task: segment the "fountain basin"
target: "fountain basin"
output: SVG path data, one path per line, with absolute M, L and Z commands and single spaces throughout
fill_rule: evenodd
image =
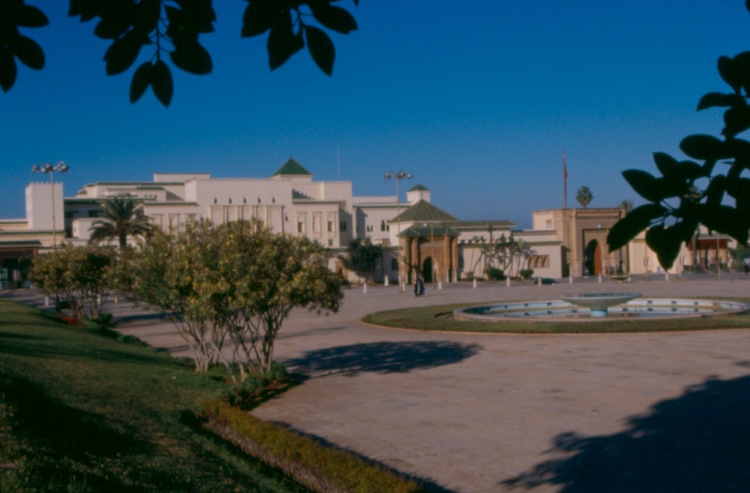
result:
M 559 300 L 520 301 L 494 304 L 458 309 L 453 312 L 453 318 L 457 320 L 473 320 L 495 322 L 502 320 L 517 322 L 531 321 L 568 322 L 579 322 L 603 320 L 641 321 L 666 318 L 708 317 L 743 313 L 750 311 L 750 305 L 745 303 L 723 300 L 690 299 L 676 298 L 635 298 L 625 303 L 608 308 L 608 317 L 604 318 L 590 317 L 590 309 Z
M 560 297 L 560 299 L 571 304 L 589 309 L 591 317 L 599 318 L 608 317 L 608 308 L 625 303 L 633 299 L 640 297 L 641 293 L 587 293 Z

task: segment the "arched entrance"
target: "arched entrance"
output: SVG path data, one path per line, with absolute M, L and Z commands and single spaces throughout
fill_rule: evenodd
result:
M 422 268 L 422 276 L 425 283 L 431 283 L 433 279 L 432 280 L 433 274 L 433 265 L 432 257 L 428 257 L 423 261 Z
M 596 240 L 591 240 L 586 247 L 585 256 L 585 267 L 589 275 L 597 275 L 602 273 L 602 252 L 600 243 Z

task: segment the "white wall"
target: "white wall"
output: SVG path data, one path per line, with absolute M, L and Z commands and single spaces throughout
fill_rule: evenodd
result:
M 53 217 L 52 186 L 48 183 L 30 183 L 26 188 L 26 209 L 27 219 L 30 231 L 51 231 L 53 228 Z M 59 231 L 64 230 L 63 185 L 60 181 L 54 184 L 54 201 L 55 229 Z

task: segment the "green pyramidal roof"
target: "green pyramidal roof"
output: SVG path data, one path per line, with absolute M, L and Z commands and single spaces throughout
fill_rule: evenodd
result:
M 311 173 L 295 160 L 291 157 L 271 176 L 286 175 L 303 175 L 312 176 L 312 173 Z
M 433 205 L 423 200 L 421 200 L 408 208 L 397 217 L 389 221 L 390 223 L 394 223 L 400 220 L 404 222 L 413 221 L 457 221 L 457 219 Z
M 416 185 L 409 190 L 409 192 L 414 191 L 429 191 L 429 189 L 423 185 L 419 184 L 417 185 Z

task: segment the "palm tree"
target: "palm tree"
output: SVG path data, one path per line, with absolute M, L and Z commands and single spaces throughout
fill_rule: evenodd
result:
M 97 243 L 117 238 L 121 249 L 126 246 L 128 236 L 146 236 L 154 229 L 148 217 L 142 214 L 142 208 L 130 197 L 116 197 L 103 203 L 104 212 L 101 220 L 94 221 L 89 229 L 91 233 L 90 243 Z
M 588 186 L 581 186 L 577 191 L 576 195 L 576 199 L 585 209 L 593 198 L 593 194 L 591 190 Z

